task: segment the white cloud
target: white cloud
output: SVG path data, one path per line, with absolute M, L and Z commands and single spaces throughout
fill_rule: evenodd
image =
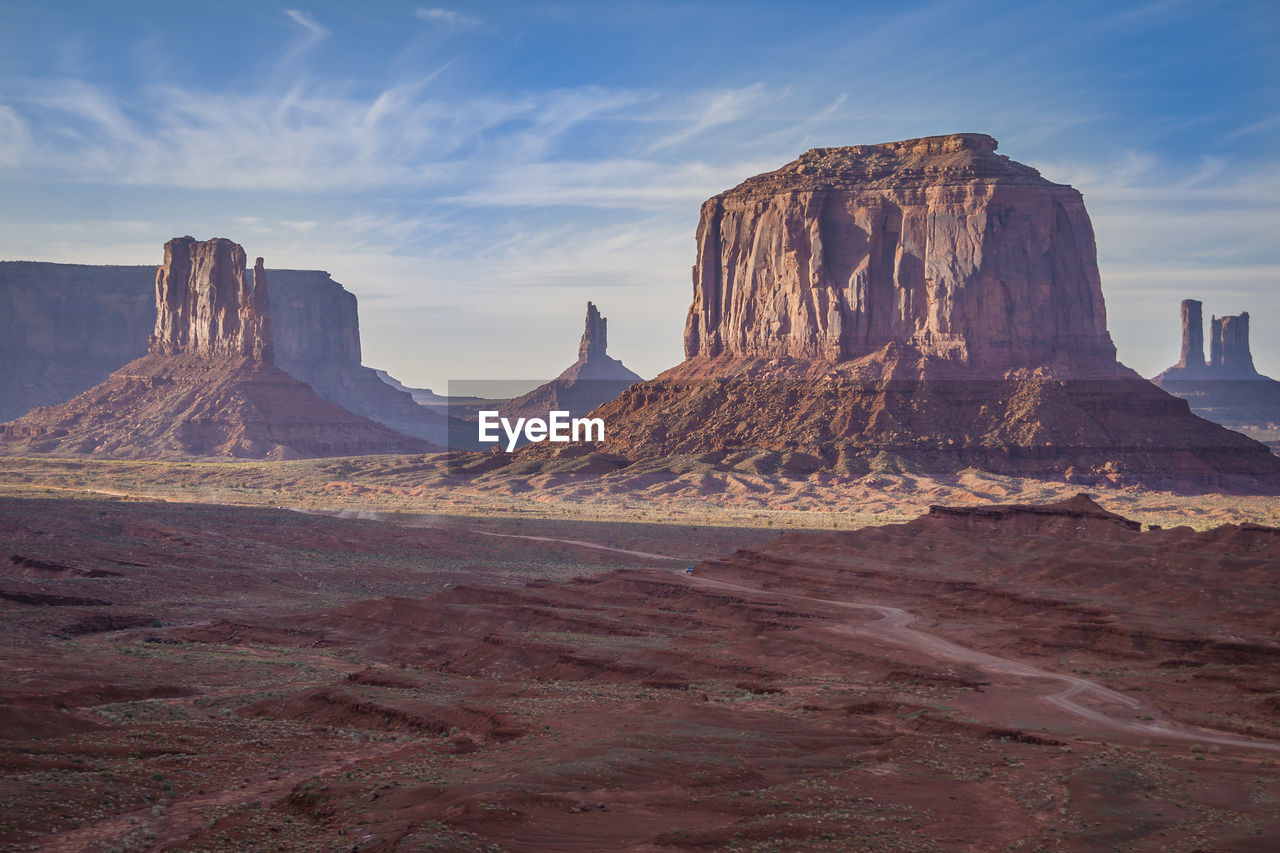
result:
M 325 40 L 330 35 L 330 31 L 318 22 L 313 15 L 298 9 L 286 9 L 283 13 L 300 28 L 301 32 L 289 47 L 279 61 L 282 66 L 287 65 L 301 55 Z
M 96 183 L 200 189 L 276 190 L 307 193 L 334 190 L 365 190 L 484 183 L 496 169 L 541 162 L 576 128 L 645 101 L 646 95 L 592 86 L 528 94 L 462 99 L 428 95 L 433 74 L 362 98 L 349 95 L 342 87 L 299 84 L 286 92 L 210 93 L 172 86 L 156 87 L 129 101 L 80 81 L 50 80 L 30 82 L 0 114 L 0 131 L 20 140 L 24 133 L 38 144 L 12 148 L 0 162 L 0 178 L 20 172 L 60 183 Z
M 770 161 L 743 161 L 709 164 L 698 160 L 670 163 L 636 158 L 582 162 L 570 161 L 548 162 L 497 168 L 485 182 L 443 200 L 448 203 L 502 207 L 567 206 L 601 208 L 663 209 L 695 214 L 700 204 L 708 197 L 740 182 L 743 177 L 777 167 L 778 163 Z
M 477 26 L 482 22 L 479 18 L 453 10 L 441 8 L 420 8 L 415 9 L 416 17 L 429 22 L 457 28 L 468 28 Z
M 283 12 L 307 33 L 308 39 L 316 41 L 322 40 L 330 34 L 328 29 L 324 27 L 310 14 L 298 9 L 287 9 Z
M 701 93 L 691 102 L 692 112 L 684 127 L 650 143 L 649 152 L 655 152 L 674 147 L 691 140 L 714 128 L 760 113 L 774 99 L 767 93 L 764 84 L 757 83 L 747 87 Z

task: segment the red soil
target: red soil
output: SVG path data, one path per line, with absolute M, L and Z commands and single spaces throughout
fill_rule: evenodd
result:
M 0 502 L 16 554 L 82 570 L 115 551 L 120 578 L 88 578 L 78 571 L 40 580 L 41 592 L 109 600 L 101 606 L 5 602 L 9 678 L 0 707 L 15 724 L 0 743 L 0 841 L 14 849 L 103 850 L 135 844 L 170 850 L 538 850 L 783 849 L 850 850 L 1136 849 L 1273 850 L 1278 842 L 1279 655 L 1280 531 L 1255 527 L 1144 531 L 1080 498 L 1058 507 L 936 511 L 911 523 L 847 533 L 796 532 L 698 565 L 694 573 L 641 566 L 624 551 L 679 554 L 691 546 L 679 529 L 639 549 L 604 525 L 568 536 L 619 551 L 556 543 L 556 531 L 525 524 L 519 540 L 487 536 L 458 525 L 433 531 L 279 513 L 254 528 L 250 510 L 153 508 L 150 523 L 125 516 L 110 535 L 83 515 L 90 506 L 130 516 L 118 505 Z M 34 611 L 128 609 L 152 611 L 165 625 L 66 637 Z M 442 587 L 431 575 L 465 551 L 500 584 Z M 557 561 L 602 560 L 598 574 L 559 580 L 536 579 Z M 181 595 L 204 601 L 205 618 L 174 619 L 185 610 L 163 587 L 189 576 Z M 507 559 L 525 560 L 524 583 L 502 569 Z M 244 588 L 225 585 L 219 560 Z M 260 543 L 262 558 L 243 553 L 244 542 Z M 67 537 L 80 536 L 78 560 Z

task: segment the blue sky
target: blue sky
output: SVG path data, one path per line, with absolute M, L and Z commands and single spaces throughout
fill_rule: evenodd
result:
M 1201 297 L 1208 315 L 1251 311 L 1258 368 L 1280 375 L 1280 4 L 1267 0 L 1084 2 L 604 3 L 152 2 L 82 3 L 0 0 L 0 258 L 102 263 L 159 263 L 163 241 L 182 234 L 231 237 L 275 267 L 327 269 L 360 299 L 365 361 L 413 385 L 441 387 L 451 378 L 551 377 L 573 360 L 588 298 L 610 318 L 610 352 L 647 377 L 678 362 L 699 203 L 753 174 L 776 168 L 812 146 L 858 144 L 961 131 L 989 132 L 1008 155 L 1082 191 L 1094 223 L 1111 329 L 1123 361 L 1149 376 L 1178 358 L 1178 300 Z

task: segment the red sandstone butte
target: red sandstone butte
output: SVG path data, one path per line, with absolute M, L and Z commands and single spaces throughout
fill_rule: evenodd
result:
M 857 477 L 874 470 L 958 471 L 967 468 L 1079 482 L 1141 482 L 1158 487 L 1280 489 L 1280 461 L 1261 444 L 1193 416 L 1185 402 L 1168 395 L 1117 361 L 1107 322 L 1092 226 L 1078 191 L 996 153 L 997 141 L 983 134 L 954 134 L 875 145 L 813 149 L 776 171 L 752 177 L 702 205 L 691 303 L 685 327 L 686 361 L 649 382 L 637 384 L 597 412 L 610 426 L 603 450 L 633 460 L 713 452 L 730 461 L 805 476 L 822 469 Z
M 287 458 L 429 451 L 434 445 L 405 436 L 350 412 L 316 395 L 310 387 L 276 368 L 265 271 L 260 257 L 250 275 L 242 247 L 222 237 L 203 242 L 183 236 L 165 244 L 165 260 L 156 273 L 156 323 L 148 354 L 119 368 L 103 383 L 60 405 L 38 408 L 0 428 L 0 453 L 87 454 L 123 458 L 237 457 L 242 458 Z

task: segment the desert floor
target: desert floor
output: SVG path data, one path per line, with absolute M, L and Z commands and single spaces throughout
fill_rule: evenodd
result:
M 1049 513 L 926 514 L 929 505 L 1059 501 L 1080 489 L 969 474 L 942 483 L 900 474 L 854 483 L 791 483 L 695 469 L 677 490 L 636 482 L 588 491 L 586 481 L 450 486 L 430 456 L 273 463 L 160 463 L 6 459 L 0 472 L 0 603 L 5 681 L 0 690 L 0 843 L 6 850 L 1006 850 L 1274 851 L 1280 844 L 1280 533 L 1251 525 L 1280 523 L 1275 498 L 1179 495 L 1130 489 L 1095 492 L 1098 505 L 1140 523 L 1141 531 L 1077 501 Z

